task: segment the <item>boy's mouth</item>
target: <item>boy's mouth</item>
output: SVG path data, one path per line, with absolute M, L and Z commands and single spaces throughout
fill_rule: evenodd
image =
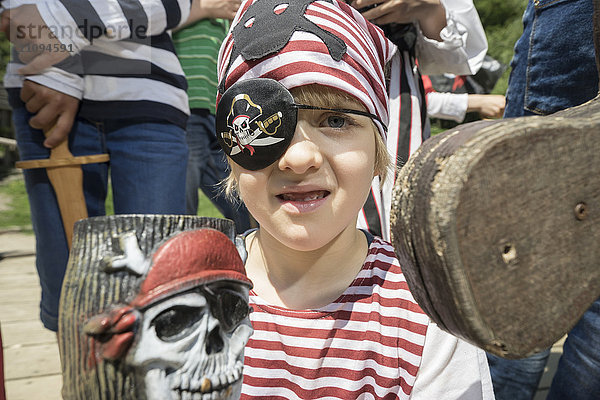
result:
M 315 191 L 306 192 L 298 193 L 284 193 L 277 195 L 278 198 L 284 201 L 301 202 L 305 202 L 317 200 L 322 199 L 328 196 L 331 192 L 324 190 L 319 190 Z

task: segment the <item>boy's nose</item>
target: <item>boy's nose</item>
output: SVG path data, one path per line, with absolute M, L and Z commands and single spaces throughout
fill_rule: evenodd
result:
M 294 135 L 294 137 L 290 145 L 278 162 L 278 167 L 283 171 L 290 170 L 297 174 L 302 174 L 313 168 L 319 169 L 323 162 L 323 156 L 317 144 L 308 138 L 304 129 L 299 127 L 301 123 L 299 123 Z

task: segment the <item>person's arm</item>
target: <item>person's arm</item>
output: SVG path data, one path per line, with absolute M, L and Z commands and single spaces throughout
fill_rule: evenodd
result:
M 446 12 L 439 0 L 355 0 L 350 4 L 358 10 L 367 9 L 362 13 L 365 18 L 378 25 L 384 25 L 394 23 L 404 24 L 409 23 L 418 23 L 424 35 L 433 40 L 441 40 L 440 33 L 446 25 Z
M 478 94 L 438 92 L 427 93 L 427 112 L 430 117 L 453 120 L 459 123 L 463 121 L 467 112 L 478 112 L 482 118 L 501 118 L 504 111 L 505 105 L 505 97 L 502 95 L 482 94 Z
M 505 96 L 501 95 L 483 94 L 469 94 L 467 112 L 478 112 L 482 118 L 499 118 L 503 116 L 505 105 Z
M 444 92 L 431 92 L 426 94 L 427 108 L 427 113 L 429 117 L 456 121 L 459 123 L 464 120 L 468 107 L 469 95 L 465 93 L 460 94 Z
M 446 18 L 447 24 L 440 32 L 441 41 L 428 38 L 424 31 L 418 35 L 416 46 L 416 52 L 419 63 L 419 67 L 423 74 L 434 75 L 446 73 L 451 73 L 457 75 L 471 75 L 477 73 L 482 64 L 488 48 L 486 36 L 478 14 L 472 0 L 440 0 L 446 11 Z
M 433 399 L 456 400 L 494 400 L 494 394 L 486 355 L 484 351 L 443 331 L 435 323 L 430 322 L 428 326 L 423 351 L 422 358 L 410 398 L 412 400 L 429 400 Z
M 174 31 L 179 30 L 196 22 L 205 19 L 220 19 L 233 20 L 238 9 L 241 3 L 241 0 L 192 0 L 192 3 L 188 19 L 181 25 L 177 27 Z
M 487 40 L 478 14 L 472 0 L 383 0 L 352 0 L 351 5 L 360 10 L 367 19 L 379 25 L 395 23 L 401 24 L 414 23 L 417 27 L 417 33 L 416 52 L 420 68 L 424 74 L 435 74 L 452 73 L 458 75 L 471 75 L 476 73 L 480 68 L 487 50 Z
M 40 73 L 44 68 L 54 65 L 70 56 L 76 54 L 96 40 L 115 41 L 133 38 L 142 39 L 163 33 L 184 23 L 188 18 L 192 0 L 124 0 L 119 3 L 120 7 L 115 7 L 113 3 L 100 0 L 13 0 L 8 2 L 8 17 L 10 21 L 10 39 L 20 53 L 20 59 L 27 64 L 20 72 L 24 74 Z
M 157 35 L 181 25 L 188 19 L 192 0 L 124 0 L 119 3 L 120 7 L 115 7 L 113 3 L 103 0 L 12 0 L 2 4 L 12 12 L 11 18 L 17 26 L 21 26 L 22 34 L 41 33 L 46 37 L 48 30 L 52 31 L 63 44 L 74 44 L 76 52 L 90 44 L 93 40 L 101 38 L 112 41 L 127 39 L 131 36 L 147 37 Z M 28 29 L 31 24 L 33 31 Z
M 29 125 L 36 129 L 44 130 L 48 130 L 52 128 L 52 133 L 44 140 L 44 146 L 48 148 L 54 147 L 66 139 L 73 125 L 79 106 L 80 100 L 61 92 L 39 84 L 29 80 L 25 80 L 21 92 L 21 99 L 25 104 L 26 109 L 31 113 L 35 114 L 29 121 Z
M 83 95 L 83 79 L 80 75 L 55 67 L 46 68 L 43 74 L 32 75 L 25 79 L 17 71 L 24 66 L 18 61 L 18 54 L 14 53 L 6 68 L 4 82 L 6 87 L 21 87 L 21 99 L 25 104 L 26 109 L 35 115 L 29 121 L 30 125 L 37 129 L 46 130 L 53 128 L 51 135 L 44 140 L 44 145 L 49 148 L 56 146 L 66 138 L 71 129 L 78 110 L 80 101 Z M 0 29 L 8 36 L 10 35 L 9 24 L 10 20 L 2 11 Z M 80 60 L 76 57 L 71 60 L 71 66 Z

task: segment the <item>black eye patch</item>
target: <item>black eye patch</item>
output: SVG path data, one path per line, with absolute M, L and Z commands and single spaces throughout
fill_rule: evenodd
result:
M 267 167 L 280 158 L 288 147 L 294 135 L 297 119 L 297 112 L 294 106 L 294 100 L 291 94 L 283 85 L 273 79 L 256 78 L 238 82 L 225 91 L 219 103 L 216 113 L 216 132 L 218 140 L 225 153 L 235 162 L 244 168 L 250 170 L 259 170 Z
M 267 167 L 279 159 L 285 152 L 292 140 L 296 129 L 298 109 L 322 110 L 353 114 L 364 116 L 377 120 L 386 129 L 384 124 L 376 115 L 359 110 L 347 109 L 325 108 L 295 103 L 292 95 L 282 84 L 272 79 L 262 78 L 253 78 L 238 82 L 225 91 L 219 103 L 216 113 L 216 130 L 217 138 L 226 155 L 239 165 L 248 170 L 259 170 Z

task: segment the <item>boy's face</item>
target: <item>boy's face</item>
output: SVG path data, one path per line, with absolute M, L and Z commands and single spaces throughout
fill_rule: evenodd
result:
M 375 149 L 374 128 L 370 118 L 365 116 L 320 110 L 302 110 L 298 111 L 298 121 L 292 142 L 283 155 L 274 163 L 263 169 L 252 172 L 232 162 L 232 170 L 238 182 L 239 192 L 247 207 L 263 229 L 288 247 L 298 250 L 314 250 L 324 246 L 346 229 L 355 229 L 357 216 L 366 199 L 374 175 Z M 354 102 L 344 101 L 332 106 L 336 108 L 358 109 Z

